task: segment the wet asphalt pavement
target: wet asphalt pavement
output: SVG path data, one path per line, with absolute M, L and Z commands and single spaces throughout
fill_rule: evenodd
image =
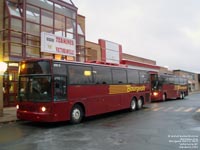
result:
M 182 150 L 180 149 L 189 150 L 196 150 L 200 149 L 200 94 L 194 94 L 187 97 L 183 100 L 172 100 L 164 102 L 158 102 L 147 105 L 145 108 L 139 111 L 132 112 L 126 111 L 121 111 L 99 116 L 87 118 L 83 123 L 76 125 L 71 125 L 67 122 L 47 124 L 35 123 L 21 121 L 8 123 L 4 124 L 0 124 L 0 150 L 117 150 Z

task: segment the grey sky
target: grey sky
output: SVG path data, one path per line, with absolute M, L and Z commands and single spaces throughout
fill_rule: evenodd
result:
M 167 66 L 171 69 L 179 69 L 187 71 L 200 73 L 200 8 L 200 0 L 72 0 L 78 8 L 78 13 L 86 17 L 86 40 L 98 43 L 98 38 L 100 38 L 122 44 L 123 52 L 137 56 L 154 60 L 161 66 Z

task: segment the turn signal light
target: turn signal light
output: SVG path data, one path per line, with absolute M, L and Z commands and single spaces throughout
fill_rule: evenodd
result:
M 16 105 L 16 108 L 19 109 L 19 105 Z

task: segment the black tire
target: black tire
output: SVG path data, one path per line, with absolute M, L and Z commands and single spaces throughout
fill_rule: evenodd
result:
M 70 122 L 73 124 L 77 124 L 81 122 L 83 118 L 84 114 L 83 109 L 80 105 L 74 105 L 71 111 L 70 118 Z
M 167 98 L 165 92 L 162 97 L 163 102 L 167 100 L 165 99 Z
M 130 106 L 130 111 L 135 111 L 137 107 L 136 99 L 134 97 L 131 101 Z
M 137 101 L 137 110 L 140 110 L 143 106 L 143 102 L 142 98 L 139 98 Z
M 183 91 L 182 93 L 182 99 L 186 98 L 185 97 L 185 93 Z
M 183 93 L 181 91 L 180 95 L 180 99 L 183 99 Z

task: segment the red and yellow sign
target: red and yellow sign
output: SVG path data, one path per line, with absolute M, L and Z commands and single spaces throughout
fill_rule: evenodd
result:
M 140 92 L 145 91 L 146 87 L 144 85 L 140 86 L 136 86 L 126 85 L 110 85 L 109 88 L 109 94 L 120 94 L 125 93 L 136 92 Z

